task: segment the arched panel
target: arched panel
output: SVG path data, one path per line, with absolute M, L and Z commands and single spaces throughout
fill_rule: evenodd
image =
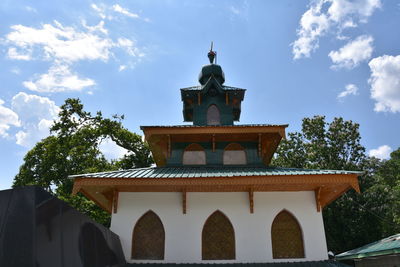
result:
M 304 247 L 301 227 L 300 226 L 296 218 L 292 214 L 285 210 L 283 210 L 276 216 L 272 224 L 271 231 L 272 243 L 273 257 L 274 259 L 293 258 L 304 258 Z
M 233 227 L 229 219 L 220 211 L 216 211 L 207 219 L 204 225 L 202 233 L 202 260 L 226 260 L 235 259 L 235 236 Z
M 197 144 L 194 143 L 186 147 L 183 153 L 183 157 L 182 161 L 183 165 L 205 165 L 206 163 L 206 155 L 204 149 L 201 145 Z
M 215 105 L 210 105 L 207 110 L 207 125 L 220 125 L 221 123 L 220 116 L 220 112 L 217 106 Z
M 134 259 L 159 260 L 164 260 L 165 240 L 165 234 L 163 225 L 160 219 L 154 212 L 150 210 L 143 215 L 137 222 L 135 226 L 133 231 L 132 242 L 132 251 L 131 258 Z
M 223 159 L 223 164 L 226 165 L 243 165 L 247 164 L 247 160 L 246 153 L 243 147 L 239 144 L 235 143 L 230 143 L 232 144 L 227 145 L 225 149 L 224 148 Z

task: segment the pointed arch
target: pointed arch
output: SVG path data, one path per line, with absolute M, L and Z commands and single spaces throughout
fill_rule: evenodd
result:
M 246 165 L 247 163 L 247 158 L 245 149 L 239 144 L 237 143 L 230 143 L 225 147 L 223 155 L 223 164 L 226 165 Z
M 133 259 L 164 260 L 165 242 L 165 233 L 163 225 L 160 219 L 153 211 L 149 210 L 143 215 L 140 218 L 135 225 L 132 236 L 132 245 L 131 258 Z
M 183 156 L 182 161 L 183 165 L 205 165 L 206 163 L 206 154 L 204 148 L 200 145 L 196 143 L 192 143 L 186 147 L 183 153 Z
M 305 256 L 304 251 L 303 236 L 301 227 L 294 215 L 286 210 L 282 210 L 281 212 L 277 214 L 272 224 L 271 231 L 272 244 L 273 256 L 274 259 L 293 258 L 304 258 Z
M 234 229 L 229 219 L 221 211 L 217 210 L 212 214 L 208 217 L 203 227 L 202 234 L 202 260 L 226 260 L 235 259 L 235 236 Z
M 209 106 L 207 110 L 207 125 L 221 125 L 220 111 L 219 111 L 218 107 L 214 104 L 213 104 Z

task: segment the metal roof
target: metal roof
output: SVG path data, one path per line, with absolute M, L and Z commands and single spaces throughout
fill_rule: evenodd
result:
M 128 266 L 135 267 L 133 266 L 140 267 L 178 267 L 182 266 L 199 267 L 205 267 L 203 266 L 211 267 L 216 266 L 239 267 L 348 267 L 350 266 L 336 261 L 327 260 L 325 261 L 315 261 L 293 262 L 266 263 L 221 263 L 187 264 L 162 263 L 141 263 L 127 264 L 123 267 L 130 267 Z
M 243 127 L 288 127 L 288 124 L 276 125 L 278 124 L 249 124 L 229 125 L 198 125 L 189 124 L 185 125 L 168 125 L 164 126 L 160 125 L 152 126 L 140 126 L 141 129 L 146 128 L 193 128 L 205 128 L 210 127 L 208 128 L 213 128 L 222 127 L 220 128 L 227 127 L 232 127 L 236 128 Z
M 106 172 L 93 173 L 73 175 L 68 176 L 71 178 L 205 178 L 228 177 L 264 176 L 273 176 L 314 175 L 345 174 L 354 174 L 361 175 L 362 172 L 355 171 L 333 170 L 318 170 L 306 169 L 284 168 L 260 166 L 195 166 L 191 167 L 187 166 L 181 166 L 177 167 L 155 167 L 131 169 Z
M 203 89 L 203 86 L 190 86 L 192 87 L 182 88 L 180 89 L 183 91 L 199 91 Z M 235 87 L 222 85 L 222 89 L 224 90 L 241 91 L 246 91 L 246 89 L 239 88 Z
M 400 233 L 395 235 L 391 236 L 372 243 L 366 245 L 340 254 L 335 257 L 339 260 L 356 259 L 361 259 L 363 258 L 377 256 L 381 256 L 400 253 Z

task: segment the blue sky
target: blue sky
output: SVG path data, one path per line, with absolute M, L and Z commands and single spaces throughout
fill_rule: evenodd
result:
M 288 131 L 299 131 L 302 118 L 324 114 L 329 122 L 336 116 L 359 123 L 363 144 L 371 155 L 381 158 L 389 158 L 389 152 L 400 147 L 400 34 L 400 1 L 361 0 L 271 1 L 144 1 L 59 1 L 55 4 L 49 1 L 23 1 L 1 0 L 0 8 L 0 189 L 9 188 L 26 152 L 38 141 L 49 134 L 48 129 L 66 98 L 79 97 L 88 111 L 101 110 L 104 115 L 125 114 L 124 126 L 140 134 L 139 125 L 159 125 L 182 124 L 182 107 L 179 88 L 198 85 L 197 77 L 202 65 L 207 63 L 206 55 L 213 40 L 218 54 L 217 61 L 223 67 L 226 78 L 225 84 L 248 89 L 242 105 L 241 123 L 258 123 L 289 124 Z M 108 158 L 115 158 L 125 152 L 110 142 L 105 142 L 101 147 Z

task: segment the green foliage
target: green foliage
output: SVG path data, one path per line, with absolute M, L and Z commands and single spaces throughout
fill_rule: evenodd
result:
M 59 114 L 59 119 L 55 121 L 51 128 L 52 135 L 38 142 L 24 157 L 24 162 L 20 168 L 19 173 L 15 176 L 13 186 L 32 185 L 38 185 L 53 193 L 63 200 L 100 223 L 105 225 L 109 224 L 110 216 L 91 201 L 87 199 L 82 195 L 71 196 L 73 180 L 68 178 L 68 175 L 93 172 L 97 172 L 148 166 L 152 164 L 152 159 L 147 144 L 142 141 L 141 136 L 131 132 L 122 126 L 123 116 L 114 116 L 113 119 L 104 118 L 99 111 L 94 117 L 89 112 L 85 112 L 79 99 L 67 99 Z M 130 151 L 123 158 L 112 162 L 107 161 L 99 149 L 99 144 L 106 138 L 110 138 L 118 145 Z
M 272 164 L 277 166 L 301 168 L 349 170 L 360 170 L 365 172 L 359 179 L 362 194 L 358 194 L 352 189 L 328 206 L 324 208 L 323 213 L 328 249 L 336 253 L 352 249 L 377 240 L 400 231 L 400 199 L 399 195 L 400 189 L 399 179 L 400 167 L 400 151 L 398 150 L 392 153 L 392 159 L 383 162 L 375 158 L 370 158 L 365 155 L 365 149 L 360 142 L 361 138 L 358 124 L 351 121 L 345 121 L 341 118 L 335 118 L 331 123 L 327 123 L 324 116 L 314 116 L 316 117 L 303 119 L 302 132 L 288 133 L 288 139 L 281 143 Z

